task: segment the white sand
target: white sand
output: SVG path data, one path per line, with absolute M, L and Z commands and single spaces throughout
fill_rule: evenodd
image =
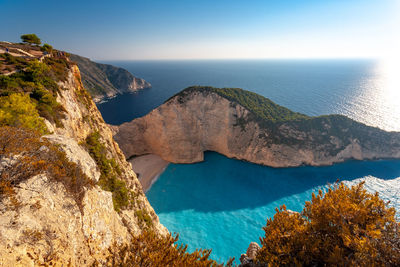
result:
M 149 155 L 139 156 L 129 160 L 135 173 L 138 175 L 138 178 L 142 186 L 144 191 L 147 192 L 150 188 L 152 184 L 156 181 L 159 176 L 165 169 L 169 163 L 158 156 L 154 154 L 147 154 Z

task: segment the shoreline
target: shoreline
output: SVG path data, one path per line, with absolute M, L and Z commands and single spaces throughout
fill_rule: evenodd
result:
M 128 160 L 131 164 L 133 171 L 137 174 L 139 181 L 141 184 L 144 192 L 146 193 L 157 180 L 167 167 L 169 163 L 157 155 L 153 154 L 149 154 L 147 155 L 139 156 Z

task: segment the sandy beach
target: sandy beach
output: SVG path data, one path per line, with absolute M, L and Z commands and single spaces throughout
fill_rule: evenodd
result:
M 150 188 L 152 184 L 156 181 L 159 176 L 165 169 L 169 163 L 158 156 L 154 154 L 147 154 L 149 155 L 140 156 L 133 158 L 129 160 L 135 173 L 138 175 L 138 178 L 142 186 L 144 191 L 147 192 Z

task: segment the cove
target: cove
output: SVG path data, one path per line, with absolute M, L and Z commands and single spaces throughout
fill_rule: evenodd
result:
M 146 195 L 159 217 L 162 224 L 166 226 L 171 233 L 177 232 L 180 236 L 180 242 L 188 245 L 188 250 L 192 251 L 196 248 L 212 248 L 212 258 L 219 261 L 225 261 L 230 257 L 235 257 L 237 263 L 241 253 L 245 253 L 250 242 L 255 241 L 259 243 L 259 237 L 263 236 L 262 227 L 266 224 L 266 220 L 274 215 L 276 208 L 283 204 L 289 209 L 296 211 L 302 211 L 305 201 L 311 200 L 311 193 L 316 192 L 320 189 L 324 190 L 331 184 L 338 180 L 344 181 L 350 185 L 365 179 L 367 189 L 372 192 L 378 191 L 383 199 L 391 201 L 390 205 L 395 206 L 398 212 L 400 208 L 400 160 L 358 161 L 350 161 L 332 166 L 316 167 L 307 166 L 294 168 L 272 168 L 228 158 L 215 152 L 206 152 L 204 162 L 193 164 L 170 164 L 151 188 Z

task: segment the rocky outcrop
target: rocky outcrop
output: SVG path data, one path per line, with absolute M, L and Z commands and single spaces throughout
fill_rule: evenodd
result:
M 27 177 L 13 189 L 13 198 L 0 197 L 0 266 L 31 266 L 43 264 L 62 266 L 89 266 L 95 261 L 101 263 L 113 249 L 115 244 L 129 244 L 132 235 L 137 235 L 150 225 L 159 235 L 166 235 L 167 229 L 159 223 L 158 218 L 144 194 L 136 175 L 113 139 L 112 132 L 104 122 L 94 103 L 83 87 L 78 67 L 74 65 L 68 71 L 65 81 L 58 83 L 59 87 L 57 101 L 65 111 L 61 126 L 45 121 L 51 134 L 42 136 L 42 140 L 47 140 L 64 152 L 67 160 L 76 164 L 91 182 L 79 189 L 79 193 L 83 196 L 79 204 L 63 183 L 50 177 L 46 171 Z M 132 196 L 129 206 L 119 211 L 114 209 L 112 192 L 103 190 L 98 184 L 102 170 L 83 144 L 88 136 L 94 132 L 98 133 L 100 142 L 106 148 L 107 158 L 113 159 L 118 167 L 118 179 L 124 181 Z M 0 174 L 6 169 L 11 170 L 20 158 L 19 154 L 12 157 L 0 156 Z M 48 151 L 47 146 L 42 146 L 35 156 Z M 143 214 L 148 215 L 146 223 L 142 220 Z M 46 163 L 38 160 L 38 166 Z
M 326 165 L 351 159 L 357 159 L 400 158 L 400 133 L 394 132 L 388 132 L 359 123 L 344 116 L 338 115 L 311 117 L 296 113 L 275 104 L 271 101 L 249 92 L 238 89 L 223 89 L 224 95 L 219 88 L 188 88 L 145 116 L 123 124 L 119 126 L 114 136 L 127 158 L 134 156 L 152 153 L 160 156 L 167 161 L 177 163 L 190 163 L 202 161 L 204 151 L 215 151 L 229 157 L 275 167 L 284 167 L 306 165 Z M 244 98 L 250 95 L 256 100 L 253 109 L 247 107 L 252 105 Z M 265 109 L 260 111 L 261 105 Z M 228 97 L 230 94 L 236 97 Z
M 135 77 L 125 69 L 106 64 L 96 63 L 87 58 L 76 55 L 71 55 L 71 60 L 76 62 L 81 72 L 83 85 L 89 91 L 95 102 L 98 102 L 105 98 L 115 97 L 118 94 L 133 92 L 150 87 L 152 85 L 143 79 Z
M 260 248 L 260 246 L 255 242 L 251 242 L 247 250 L 246 254 L 241 254 L 240 261 L 241 265 L 240 263 L 239 267 L 254 267 L 258 266 L 255 262 L 256 257 L 257 253 Z

